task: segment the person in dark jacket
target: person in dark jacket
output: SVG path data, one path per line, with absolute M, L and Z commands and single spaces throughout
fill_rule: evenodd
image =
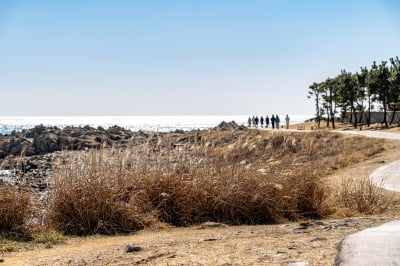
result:
M 275 117 L 273 114 L 271 117 L 271 123 L 272 129 L 275 129 Z
M 276 115 L 275 119 L 276 129 L 279 129 L 280 123 L 280 119 L 278 115 Z
M 270 118 L 269 120 L 268 114 L 265 118 L 266 129 L 267 127 L 268 129 L 270 122 Z

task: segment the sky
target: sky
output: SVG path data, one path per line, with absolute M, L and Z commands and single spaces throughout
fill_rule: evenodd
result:
M 307 98 L 309 85 L 337 75 L 341 69 L 354 72 L 365 66 L 369 67 L 374 60 L 378 62 L 400 55 L 400 0 L 338 0 L 332 1 L 308 0 L 90 0 L 0 0 L 0 116 L 35 115 L 257 115 L 274 113 L 303 115 L 314 114 L 313 100 Z

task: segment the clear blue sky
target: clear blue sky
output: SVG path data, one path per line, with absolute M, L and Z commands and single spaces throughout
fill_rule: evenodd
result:
M 333 1 L 307 0 L 107 0 L 0 0 L 0 115 L 242 115 L 281 113 L 298 114 L 314 114 L 313 102 L 307 98 L 308 85 L 337 75 L 342 68 L 354 72 L 362 66 L 370 66 L 373 61 L 387 60 L 391 57 L 400 56 L 400 0 L 388 0 L 337 0 Z

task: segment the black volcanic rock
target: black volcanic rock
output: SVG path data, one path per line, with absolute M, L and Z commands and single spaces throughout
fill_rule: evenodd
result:
M 33 143 L 34 148 L 37 153 L 49 153 L 60 150 L 59 140 L 59 136 L 55 133 L 50 132 L 46 132 L 34 138 Z
M 134 132 L 118 126 L 114 126 L 106 129 L 100 127 L 94 128 L 89 126 L 79 127 L 75 127 L 69 126 L 62 129 L 55 127 L 47 127 L 43 125 L 38 125 L 31 129 L 26 129 L 19 133 L 16 132 L 8 136 L 0 136 L 0 160 L 10 155 L 17 156 L 25 156 L 42 155 L 63 150 L 80 150 L 90 148 L 99 148 L 103 145 L 108 146 L 119 146 L 136 145 L 141 142 L 146 141 L 156 146 L 159 136 L 153 132 L 148 132 L 142 131 Z M 193 132 L 176 131 L 171 133 L 166 133 L 178 143 L 185 143 L 189 141 L 199 140 L 198 136 L 196 137 Z M 240 130 L 244 127 L 238 125 L 233 121 L 229 122 L 222 122 L 214 129 L 219 130 Z
M 62 129 L 55 127 L 47 127 L 43 125 L 38 125 L 31 129 L 24 129 L 21 133 L 16 132 L 8 136 L 0 135 L 0 159 L 7 157 L 9 155 L 19 156 L 20 155 L 31 156 L 37 154 L 45 154 L 63 150 L 79 150 L 87 148 L 99 148 L 102 144 L 111 145 L 127 145 L 133 138 L 138 137 L 138 134 L 118 126 L 114 126 L 108 129 L 100 128 L 94 128 L 89 126 L 79 127 L 73 127 L 69 126 Z
M 34 154 L 35 153 L 33 147 L 32 149 L 32 144 L 28 139 L 18 135 L 15 135 L 11 136 L 3 137 L 0 141 L 0 158 L 3 158 L 8 155 L 12 155 L 16 156 L 23 155 L 27 155 L 29 156 Z
M 223 131 L 230 130 L 243 130 L 244 128 L 243 126 L 239 126 L 235 121 L 228 122 L 222 121 L 215 129 Z

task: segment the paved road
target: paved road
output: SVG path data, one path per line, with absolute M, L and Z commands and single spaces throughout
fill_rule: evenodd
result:
M 377 169 L 369 176 L 370 180 L 377 186 L 389 190 L 400 192 L 400 159 L 391 163 L 385 165 Z M 396 140 L 400 140 L 400 134 L 386 132 L 372 131 L 338 131 L 338 132 L 368 137 L 377 138 Z
M 369 177 L 373 184 L 379 187 L 389 190 L 400 192 L 400 160 L 398 160 L 391 163 L 385 165 L 375 170 Z
M 344 266 L 363 265 L 400 265 L 400 221 L 393 221 L 374 228 L 370 228 L 348 236 L 342 241 L 339 253 L 337 258 L 336 265 Z M 389 190 L 400 191 L 400 159 L 381 167 L 375 170 L 369 177 L 372 182 L 378 186 Z M 343 131 L 346 133 L 370 137 L 388 139 L 396 139 L 400 140 L 400 134 L 383 132 L 361 131 Z
M 335 131 L 338 132 L 343 133 L 356 135 L 369 137 L 376 138 L 389 139 L 400 140 L 400 134 L 396 133 L 385 132 L 375 131 Z
M 384 266 L 396 265 L 400 265 L 400 221 L 395 221 L 384 224 L 378 227 L 366 229 L 360 232 L 347 236 L 342 242 L 340 251 L 337 260 L 336 265 L 345 266 L 361 266 L 366 265 L 371 266 L 386 265 Z

